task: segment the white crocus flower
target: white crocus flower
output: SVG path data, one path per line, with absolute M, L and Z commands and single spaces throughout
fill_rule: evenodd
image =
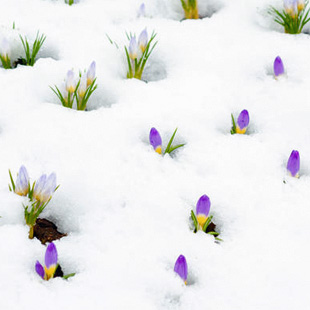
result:
M 75 76 L 73 70 L 69 70 L 67 73 L 66 88 L 67 92 L 73 93 L 75 91 L 77 83 L 76 84 Z
M 95 78 L 96 74 L 96 63 L 97 62 L 93 61 L 90 66 L 87 72 L 87 88 L 90 84 L 91 85 Z
M 148 42 L 148 34 L 146 28 L 141 32 L 140 36 L 139 34 L 138 44 L 142 52 L 142 54 L 145 50 L 147 46 Z
M 15 189 L 15 193 L 21 196 L 25 196 L 28 194 L 29 188 L 29 177 L 26 169 L 25 166 L 22 165 L 19 170 L 19 172 L 16 181 Z
M 83 98 L 87 89 L 88 85 L 87 80 L 88 82 L 88 80 L 85 74 L 83 74 L 83 76 L 81 78 L 78 90 L 78 95 L 82 98 Z

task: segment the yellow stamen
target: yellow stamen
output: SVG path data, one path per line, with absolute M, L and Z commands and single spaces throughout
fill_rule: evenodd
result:
M 162 147 L 161 146 L 157 146 L 155 149 L 155 152 L 159 153 L 157 154 L 162 154 Z

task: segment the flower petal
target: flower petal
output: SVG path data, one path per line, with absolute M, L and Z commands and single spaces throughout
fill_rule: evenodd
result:
M 56 266 L 57 264 L 58 259 L 58 255 L 56 247 L 52 241 L 48 246 L 46 250 L 45 257 L 45 265 L 48 270 L 51 266 Z
M 36 261 L 35 268 L 36 271 L 39 276 L 43 279 L 44 279 L 45 272 L 43 266 L 38 262 L 40 261 Z
M 292 151 L 287 163 L 287 169 L 293 177 L 298 177 L 298 173 L 300 169 L 300 156 L 298 151 L 296 150 L 294 150 Z
M 182 278 L 185 283 L 186 283 L 188 274 L 188 269 L 186 259 L 183 255 L 180 255 L 177 260 L 174 267 L 174 271 Z

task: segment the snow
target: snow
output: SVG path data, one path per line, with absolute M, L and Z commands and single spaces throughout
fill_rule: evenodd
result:
M 183 16 L 179 0 L 145 0 L 146 17 L 136 18 L 141 0 L 82 0 L 71 7 L 61 1 L 43 0 L 0 0 L 2 4 L 0 38 L 7 37 L 15 54 L 20 53 L 19 32 L 33 40 L 38 30 L 48 36 L 34 67 L 19 66 L 13 70 L 0 69 L 1 100 L 0 109 L 0 216 L 0 308 L 4 310 L 25 310 L 41 307 L 48 309 L 142 309 L 183 310 L 192 309 L 243 310 L 307 309 L 309 302 L 309 260 L 310 141 L 309 38 L 308 34 L 288 35 L 265 14 L 269 5 L 281 6 L 281 1 L 253 0 L 216 1 L 199 0 L 200 13 L 208 17 L 198 20 L 181 20 Z M 60 262 L 65 274 L 76 272 L 68 281 L 59 278 L 44 282 L 34 271 L 36 259 L 43 263 L 45 248 L 38 239 L 28 240 L 28 227 L 24 224 L 22 203 L 25 199 L 8 191 L 9 168 L 15 176 L 23 163 L 34 182 L 42 174 L 56 172 L 59 187 L 42 216 L 53 221 L 67 236 L 56 242 Z M 75 72 L 86 69 L 94 59 L 97 64 L 97 89 L 91 98 L 86 112 L 63 108 L 49 86 L 62 84 L 68 70 L 74 68 Z M 128 43 L 124 32 L 140 33 L 145 27 L 156 32 L 158 42 L 143 76 L 148 82 L 126 79 L 126 61 L 122 45 Z M 224 241 L 216 244 L 212 236 L 190 230 L 190 212 L 202 194 L 207 194 L 211 201 L 211 213 Z M 153 126 L 160 132 L 165 146 L 176 127 L 176 143 L 187 143 L 172 156 L 159 156 L 148 143 L 148 133 Z M 244 108 L 250 112 L 249 135 L 230 135 L 231 113 L 237 116 Z M 286 163 L 292 149 L 299 150 L 301 158 L 301 179 L 292 178 L 286 174 Z M 173 272 L 174 264 L 180 253 L 186 257 L 189 271 L 188 286 Z M 282 57 L 287 76 L 277 81 L 272 76 L 273 61 L 278 54 Z M 106 35 L 119 44 L 119 50 L 109 42 Z M 15 20 L 16 30 L 11 29 Z

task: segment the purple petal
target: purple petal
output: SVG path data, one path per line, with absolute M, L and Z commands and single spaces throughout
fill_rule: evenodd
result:
M 299 152 L 297 150 L 293 150 L 288 160 L 287 166 L 287 170 L 290 172 L 293 177 L 297 176 L 298 173 L 300 169 L 300 159 Z
M 157 147 L 162 145 L 162 140 L 160 135 L 158 131 L 153 127 L 154 128 L 151 128 L 149 136 L 149 140 L 151 145 L 152 145 L 155 150 Z
M 36 271 L 39 276 L 43 279 L 44 279 L 44 276 L 45 274 L 43 266 L 38 262 L 40 261 L 36 261 L 35 268 Z
M 206 216 L 206 218 L 209 214 L 210 210 L 210 200 L 208 196 L 206 195 L 204 195 L 200 197 L 196 205 L 196 215 L 201 214 Z
M 284 66 L 281 58 L 279 57 L 281 56 L 277 56 L 274 61 L 274 73 L 275 77 L 277 77 L 283 74 L 284 74 Z
M 52 241 L 48 246 L 46 250 L 45 257 L 45 265 L 47 269 L 51 266 L 53 265 L 57 265 L 58 257 L 57 251 L 56 247 Z
M 185 257 L 182 255 L 180 255 L 177 260 L 174 267 L 174 271 L 186 282 L 187 281 L 188 271 L 187 263 Z
M 249 123 L 249 114 L 247 110 L 243 110 L 239 115 L 237 122 L 237 125 L 241 130 L 247 127 Z

